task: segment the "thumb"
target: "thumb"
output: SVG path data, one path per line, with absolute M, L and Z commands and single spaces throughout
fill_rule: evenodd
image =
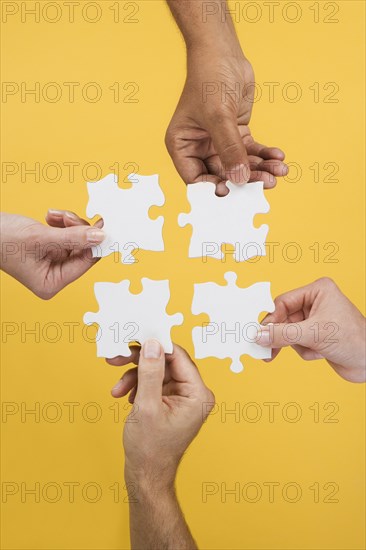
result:
M 72 226 L 64 228 L 47 227 L 44 236 L 44 242 L 50 245 L 54 244 L 65 250 L 71 250 L 89 248 L 99 244 L 105 239 L 105 233 L 99 228 L 83 225 L 78 226 Z
M 247 152 L 238 128 L 236 118 L 226 117 L 213 120 L 211 125 L 208 129 L 216 151 L 219 157 L 224 170 L 224 175 L 227 180 L 237 184 L 243 184 L 248 182 L 250 177 L 250 167 Z
M 258 344 L 264 347 L 279 348 L 290 346 L 300 345 L 307 348 L 312 348 L 314 344 L 313 334 L 310 329 L 310 325 L 308 321 L 303 321 L 298 323 L 286 323 L 282 324 L 278 323 L 274 324 L 269 324 L 260 328 L 260 332 L 256 341 Z
M 148 403 L 150 408 L 156 407 L 156 406 L 161 404 L 162 392 L 162 387 L 165 371 L 165 355 L 161 344 L 156 340 L 147 340 L 143 345 L 140 353 L 140 357 L 138 367 L 138 387 L 135 402 L 139 402 L 145 405 Z

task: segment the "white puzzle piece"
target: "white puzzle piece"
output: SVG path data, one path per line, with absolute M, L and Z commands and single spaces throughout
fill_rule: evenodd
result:
M 163 251 L 164 247 L 162 232 L 164 218 L 161 216 L 154 220 L 148 217 L 148 210 L 152 205 L 161 206 L 166 202 L 163 192 L 159 185 L 158 175 L 144 176 L 132 174 L 128 177 L 132 184 L 131 188 L 123 189 L 118 186 L 118 178 L 113 173 L 99 181 L 87 183 L 89 198 L 86 212 L 89 219 L 97 215 L 103 216 L 106 237 L 102 243 L 92 248 L 93 257 L 104 257 L 116 252 L 120 252 L 122 256 L 122 263 L 128 264 L 136 261 L 132 253 L 136 249 Z
M 191 206 L 190 214 L 181 213 L 178 218 L 178 224 L 182 227 L 188 224 L 192 224 L 193 230 L 189 250 L 189 257 L 193 258 L 204 257 L 213 257 L 217 259 L 224 258 L 220 247 L 224 244 L 230 244 L 235 247 L 234 256 L 236 262 L 245 261 L 255 256 L 266 256 L 265 243 L 268 231 L 268 225 L 263 225 L 258 228 L 253 227 L 253 219 L 256 213 L 268 213 L 269 205 L 263 193 L 263 182 L 255 182 L 239 186 L 230 182 L 226 183 L 230 193 L 224 197 L 218 197 L 215 193 L 215 185 L 209 181 L 187 185 L 187 196 Z
M 258 322 L 258 316 L 262 311 L 273 312 L 275 307 L 270 294 L 270 282 L 258 282 L 247 288 L 240 288 L 236 285 L 237 275 L 232 272 L 227 272 L 224 277 L 228 284 L 224 286 L 211 282 L 194 285 L 194 295 L 192 305 L 192 314 L 207 313 L 211 321 L 193 329 L 192 334 L 196 358 L 216 357 L 221 359 L 232 357 L 231 371 L 238 373 L 244 369 L 240 359 L 241 355 L 246 354 L 254 358 L 262 359 L 271 358 L 271 349 L 263 347 L 256 343 L 259 334 L 260 326 Z
M 95 295 L 100 308 L 98 313 L 87 312 L 84 316 L 84 322 L 87 326 L 97 322 L 99 327 L 96 339 L 98 357 L 112 358 L 121 355 L 126 357 L 130 356 L 129 342 L 138 341 L 141 345 L 148 339 L 156 339 L 160 341 L 166 353 L 171 353 L 173 349 L 170 333 L 172 326 L 182 324 L 183 316 L 180 312 L 173 315 L 166 314 L 166 307 L 170 298 L 169 280 L 154 281 L 143 277 L 142 282 L 143 289 L 141 293 L 136 295 L 129 292 L 130 280 L 124 280 L 119 283 L 96 283 L 94 287 Z

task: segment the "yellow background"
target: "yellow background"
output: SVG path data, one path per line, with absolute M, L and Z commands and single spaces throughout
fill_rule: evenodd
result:
M 128 549 L 128 508 L 123 480 L 122 427 L 128 411 L 121 400 L 117 406 L 108 392 L 123 372 L 96 358 L 95 345 L 82 339 L 82 314 L 97 309 L 92 283 L 132 278 L 137 292 L 141 276 L 170 279 L 172 296 L 168 312 L 184 312 L 184 326 L 174 328 L 172 338 L 193 353 L 190 330 L 198 321 L 190 312 L 193 283 L 211 280 L 223 284 L 225 270 L 237 270 L 239 286 L 247 286 L 256 281 L 271 280 L 273 297 L 322 276 L 331 276 L 354 303 L 363 309 L 364 249 L 363 207 L 364 203 L 363 74 L 364 2 L 358 1 L 320 2 L 297 2 L 303 14 L 297 23 L 289 23 L 283 15 L 286 1 L 276 8 L 274 22 L 269 22 L 268 7 L 257 1 L 263 15 L 253 24 L 254 12 L 240 12 L 236 26 L 243 49 L 253 65 L 264 96 L 255 104 L 251 133 L 264 143 L 283 147 L 288 161 L 302 166 L 302 176 L 297 182 L 279 181 L 277 188 L 266 193 L 272 211 L 255 219 L 270 226 L 269 241 L 280 243 L 273 264 L 266 258 L 251 264 L 187 259 L 190 228 L 177 228 L 177 213 L 189 210 L 184 187 L 164 147 L 164 135 L 185 79 L 185 47 L 163 0 L 138 1 L 137 23 L 113 22 L 112 1 L 98 2 L 103 13 L 100 21 L 92 25 L 80 17 L 82 3 L 75 10 L 75 22 L 70 24 L 62 1 L 62 18 L 58 23 L 21 21 L 19 13 L 2 24 L 2 80 L 7 82 L 58 83 L 80 81 L 74 104 L 68 102 L 65 95 L 56 103 L 21 101 L 18 93 L 2 104 L 2 161 L 28 164 L 55 162 L 99 163 L 104 177 L 118 161 L 123 179 L 131 169 L 127 163 L 137 163 L 141 174 L 159 173 L 167 204 L 158 211 L 164 214 L 165 253 L 141 252 L 138 265 L 122 266 L 109 257 L 49 302 L 43 302 L 5 274 L 2 278 L 2 322 L 14 322 L 20 330 L 2 346 L 2 399 L 19 407 L 41 406 L 40 422 L 28 415 L 22 423 L 19 411 L 2 423 L 2 481 L 28 485 L 54 483 L 64 488 L 60 501 L 35 503 L 31 495 L 22 504 L 19 492 L 2 505 L 2 548 L 7 549 Z M 185 456 L 177 480 L 179 498 L 192 531 L 201 549 L 364 549 L 364 386 L 347 383 L 336 375 L 325 362 L 305 363 L 288 348 L 271 365 L 245 357 L 245 372 L 236 376 L 229 371 L 230 360 L 203 359 L 198 364 L 205 381 L 215 394 L 219 406 Z M 88 192 L 79 166 L 71 183 L 65 166 L 59 183 L 35 182 L 31 175 L 22 183 L 20 173 L 2 181 L 2 209 L 43 220 L 47 208 L 67 208 L 85 216 Z M 38 321 L 42 329 L 49 321 L 60 324 L 61 340 L 51 344 L 52 332 L 38 344 L 30 334 L 21 340 L 21 322 L 29 329 Z M 114 103 L 110 85 L 135 81 L 139 85 L 138 103 Z M 240 491 L 249 483 L 258 483 L 264 493 L 256 504 L 224 494 L 223 486 L 232 490 L 237 482 Z M 80 89 L 86 82 L 99 82 L 104 95 L 97 104 L 81 100 Z M 309 167 L 315 164 L 338 163 L 337 183 L 324 181 L 327 172 L 322 170 L 317 184 Z M 90 481 L 99 484 L 103 495 L 96 504 L 83 501 L 81 488 Z M 253 417 L 255 411 L 244 407 L 254 401 L 263 415 L 258 422 L 223 414 L 236 406 Z M 284 100 L 280 92 L 289 81 L 300 85 L 303 97 L 295 104 Z M 284 260 L 281 252 L 288 242 L 297 242 L 303 254 L 296 264 Z M 289 503 L 282 496 L 283 485 L 296 482 L 303 492 L 299 502 Z M 95 401 L 103 417 L 94 423 L 82 418 L 83 406 Z M 282 412 L 290 402 L 296 402 L 302 417 L 295 424 L 284 420 Z M 326 262 L 323 247 L 329 242 L 338 244 L 337 263 Z M 338 84 L 337 104 L 323 101 L 333 88 L 322 89 L 329 81 Z M 263 82 L 279 82 L 274 102 L 269 101 Z M 63 411 L 60 421 L 53 423 L 46 419 L 56 411 L 46 407 L 53 401 Z M 65 482 L 78 482 L 74 503 L 69 503 Z M 218 492 L 202 501 L 203 484 L 211 482 Z M 68 421 L 66 402 L 77 402 L 74 423 Z M 334 503 L 323 502 L 333 486 L 329 482 L 340 486 Z M 76 322 L 74 343 L 68 342 L 67 322 Z M 280 483 L 270 504 L 266 482 Z M 274 421 L 269 423 L 267 402 L 277 402 Z M 318 241 L 321 261 L 315 262 L 310 247 Z M 320 503 L 315 503 L 311 487 L 316 482 L 320 487 Z M 321 99 L 316 103 L 310 87 L 319 82 Z M 115 503 L 110 486 L 119 482 L 119 502 Z M 121 19 L 134 9 L 120 1 Z M 314 422 L 313 403 L 319 403 L 320 421 Z M 323 421 L 338 406 L 334 423 Z M 319 23 L 314 22 L 314 10 L 319 7 Z M 247 2 L 231 2 L 245 10 Z M 325 23 L 326 16 L 339 22 Z M 332 16 L 334 4 L 339 12 Z

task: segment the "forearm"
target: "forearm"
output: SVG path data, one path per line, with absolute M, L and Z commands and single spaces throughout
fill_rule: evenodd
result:
M 179 505 L 173 486 L 163 488 L 155 484 L 140 480 L 126 473 L 126 483 L 129 494 L 131 550 L 196 550 L 197 546 L 191 534 Z
M 167 0 L 170 9 L 181 31 L 186 43 L 188 51 L 195 50 L 217 48 L 227 48 L 228 46 L 232 49 L 240 48 L 231 16 L 229 12 L 226 0 L 215 0 L 208 2 L 204 0 Z
M 18 241 L 14 237 L 12 229 L 13 228 L 15 215 L 4 213 L 0 213 L 0 269 L 14 276 L 14 272 L 19 265 L 20 257 L 20 247 Z

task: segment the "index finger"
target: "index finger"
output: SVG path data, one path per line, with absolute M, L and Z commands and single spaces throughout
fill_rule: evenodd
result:
M 129 356 L 117 356 L 113 358 L 106 358 L 106 362 L 111 365 L 114 366 L 123 366 L 127 365 L 131 363 L 137 365 L 139 361 L 140 350 L 140 346 L 135 345 L 131 345 L 133 346 L 130 346 L 131 355 Z
M 196 365 L 186 351 L 181 347 L 174 343 L 172 354 L 168 354 L 166 357 L 167 364 L 169 365 L 171 376 L 178 382 L 185 382 L 193 384 L 202 383 L 202 378 Z
M 287 321 L 292 316 L 296 314 L 301 314 L 305 319 L 308 315 L 316 294 L 316 285 L 312 283 L 310 284 L 287 292 L 279 296 L 274 300 L 275 306 L 275 311 L 269 314 L 264 318 L 263 323 L 267 324 L 270 323 L 282 323 Z

